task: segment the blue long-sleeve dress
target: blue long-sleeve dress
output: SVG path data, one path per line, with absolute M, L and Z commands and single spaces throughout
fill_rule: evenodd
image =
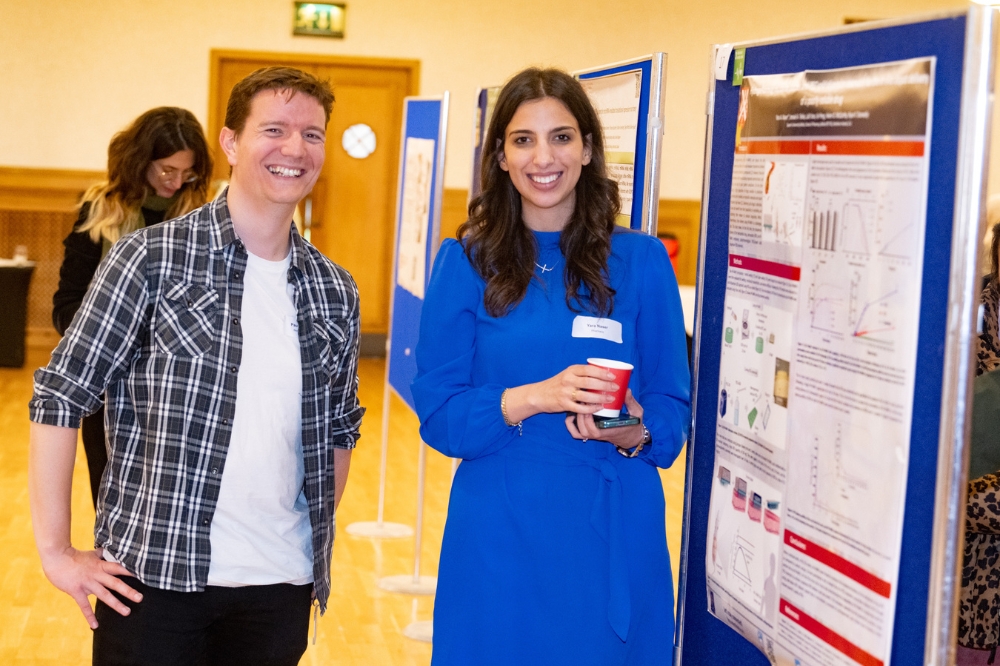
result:
M 463 459 L 454 480 L 442 547 L 434 615 L 433 665 L 508 664 L 664 664 L 670 662 L 673 628 L 673 589 L 664 522 L 664 497 L 656 467 L 669 467 L 686 439 L 690 413 L 690 385 L 682 312 L 675 278 L 662 243 L 644 234 L 619 230 L 613 234 L 609 273 L 616 294 L 611 318 L 622 325 L 622 341 L 573 336 L 575 313 L 566 306 L 559 232 L 533 232 L 539 250 L 538 263 L 552 271 L 537 270 L 524 299 L 505 317 L 488 316 L 483 301 L 484 285 L 456 240 L 446 240 L 438 253 L 424 303 L 416 355 L 418 373 L 412 387 L 424 441 L 446 455 Z M 608 442 L 575 440 L 568 434 L 562 413 L 537 415 L 523 421 L 523 432 L 505 425 L 499 405 L 503 389 L 547 379 L 573 364 L 585 364 L 588 356 L 622 360 L 635 365 L 630 384 L 654 440 L 636 458 L 624 458 Z

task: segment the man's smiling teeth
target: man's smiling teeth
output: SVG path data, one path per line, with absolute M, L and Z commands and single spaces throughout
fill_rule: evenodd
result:
M 273 174 L 285 177 L 299 177 L 304 171 L 300 169 L 294 169 L 277 166 L 269 166 L 268 170 Z
M 557 173 L 546 176 L 529 176 L 530 179 L 537 183 L 542 184 L 548 184 L 553 182 L 561 175 Z

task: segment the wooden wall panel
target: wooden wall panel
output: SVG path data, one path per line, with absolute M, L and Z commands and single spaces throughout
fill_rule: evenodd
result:
M 658 218 L 658 236 L 672 235 L 678 240 L 680 248 L 677 258 L 677 277 L 680 285 L 694 285 L 696 281 L 700 223 L 700 200 L 680 200 L 660 199 Z
M 442 212 L 439 237 L 442 241 L 446 238 L 455 238 L 458 227 L 468 219 L 468 191 L 464 189 L 445 189 L 443 193 Z
M 12 257 L 15 246 L 22 245 L 27 248 L 28 258 L 36 263 L 29 290 L 27 320 L 29 344 L 48 345 L 59 340 L 51 322 L 52 298 L 58 285 L 59 270 L 63 256 L 62 241 L 72 228 L 77 216 L 74 211 L 67 212 L 0 210 L 0 257 Z
M 52 297 L 58 285 L 58 274 L 63 255 L 62 241 L 70 231 L 77 216 L 76 207 L 82 193 L 93 184 L 105 178 L 104 172 L 96 171 L 0 167 L 0 257 L 11 257 L 17 245 L 26 245 L 29 259 L 36 262 L 29 293 L 27 328 L 27 345 L 52 347 L 60 338 L 52 326 L 51 317 Z
M 63 212 L 70 212 L 75 210 L 81 194 L 93 184 L 105 178 L 105 172 L 98 171 L 21 168 L 13 167 L 0 167 L 0 210 L 17 210 Z

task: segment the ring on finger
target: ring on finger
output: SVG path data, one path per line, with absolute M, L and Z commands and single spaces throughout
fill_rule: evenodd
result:
M 571 395 L 571 400 L 575 402 L 576 400 L 577 389 L 574 389 Z

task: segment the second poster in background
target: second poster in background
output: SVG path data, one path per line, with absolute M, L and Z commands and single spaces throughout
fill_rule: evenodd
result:
M 716 428 L 716 454 L 706 557 L 709 611 L 755 643 L 773 663 L 823 666 L 888 665 L 892 639 L 912 413 L 927 194 L 934 60 L 929 58 L 855 68 L 745 77 L 742 83 L 731 190 L 729 255 Z
M 621 212 L 616 221 L 619 226 L 630 227 L 634 193 L 635 164 L 642 82 L 642 71 L 629 71 L 621 73 L 581 80 L 580 82 L 594 106 L 601 123 L 605 146 L 605 157 L 608 174 L 617 183 L 621 200 Z

